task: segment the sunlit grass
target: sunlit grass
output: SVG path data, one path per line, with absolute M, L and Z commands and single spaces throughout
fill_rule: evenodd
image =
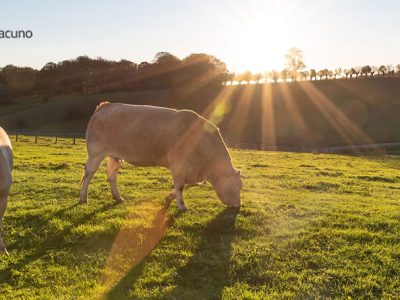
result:
M 243 299 L 337 297 L 396 299 L 400 292 L 400 220 L 399 216 L 400 160 L 399 156 L 359 156 L 325 155 L 232 150 L 235 166 L 241 168 L 244 174 L 243 205 L 239 212 L 228 210 L 220 203 L 210 185 L 192 188 L 184 193 L 190 211 L 180 214 L 173 205 L 167 210 L 163 210 L 163 199 L 171 189 L 171 179 L 168 171 L 161 168 L 135 168 L 125 163 L 120 175 L 120 189 L 127 202 L 122 205 L 115 205 L 111 197 L 103 166 L 97 173 L 89 191 L 89 205 L 78 205 L 78 186 L 86 156 L 83 140 L 74 146 L 67 139 L 54 146 L 50 140 L 40 139 L 38 145 L 23 140 L 14 144 L 15 158 L 14 183 L 3 227 L 4 237 L 11 255 L 0 259 L 0 298 L 83 299 L 102 297 L 112 299 L 208 299 L 212 298 Z

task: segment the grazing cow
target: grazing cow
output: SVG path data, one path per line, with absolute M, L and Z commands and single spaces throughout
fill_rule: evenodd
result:
M 228 151 L 217 127 L 209 121 L 190 110 L 176 110 L 167 108 L 142 105 L 132 105 L 117 103 L 102 102 L 97 108 L 89 121 L 86 132 L 86 139 L 88 156 L 80 194 L 80 203 L 87 203 L 87 192 L 89 183 L 105 156 L 108 156 L 106 171 L 113 197 L 118 203 L 123 201 L 116 183 L 118 170 L 122 160 L 137 166 L 162 166 L 171 170 L 173 179 L 174 190 L 166 199 L 168 204 L 175 198 L 179 210 L 187 210 L 182 195 L 185 185 L 193 185 L 205 180 L 211 183 L 221 201 L 228 206 L 240 207 L 240 191 L 242 187 L 240 172 L 234 168 Z
M 5 131 L 0 127 L 0 253 L 4 253 L 8 254 L 4 243 L 1 236 L 2 230 L 2 222 L 6 209 L 9 190 L 12 183 L 12 179 L 11 172 L 13 165 L 13 157 L 11 145 L 10 141 Z

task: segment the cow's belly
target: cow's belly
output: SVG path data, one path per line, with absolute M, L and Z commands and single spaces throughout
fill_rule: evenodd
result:
M 166 157 L 166 153 L 162 151 L 155 149 L 152 147 L 145 147 L 141 146 L 135 147 L 132 145 L 134 147 L 115 147 L 114 149 L 110 149 L 108 155 L 121 159 L 127 162 L 136 166 L 146 167 L 147 166 L 156 166 L 169 167 Z

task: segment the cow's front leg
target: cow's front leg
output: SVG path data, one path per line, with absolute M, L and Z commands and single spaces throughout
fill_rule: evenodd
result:
M 187 210 L 187 206 L 185 204 L 183 200 L 183 194 L 184 184 L 176 184 L 175 182 L 174 186 L 176 195 L 176 202 L 178 209 L 182 211 L 186 211 Z
M 188 209 L 187 208 L 183 200 L 183 190 L 185 185 L 185 181 L 182 176 L 179 175 L 179 172 L 178 174 L 173 172 L 173 178 L 175 194 L 176 195 L 172 194 L 172 195 L 176 196 L 176 202 L 178 209 L 182 211 L 186 211 Z

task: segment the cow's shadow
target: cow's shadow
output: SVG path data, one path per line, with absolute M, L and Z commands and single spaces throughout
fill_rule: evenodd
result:
M 175 281 L 176 287 L 165 296 L 166 299 L 197 299 L 201 294 L 206 298 L 217 299 L 221 298 L 224 287 L 229 285 L 229 272 L 231 253 L 231 245 L 236 233 L 235 226 L 236 217 L 240 209 L 226 208 L 213 219 L 201 233 L 201 240 L 193 254 L 187 263 L 177 271 Z M 136 281 L 141 277 L 143 269 L 146 265 L 146 261 L 143 261 L 126 274 L 106 295 L 106 299 L 113 299 L 118 298 L 122 294 L 126 294 Z

